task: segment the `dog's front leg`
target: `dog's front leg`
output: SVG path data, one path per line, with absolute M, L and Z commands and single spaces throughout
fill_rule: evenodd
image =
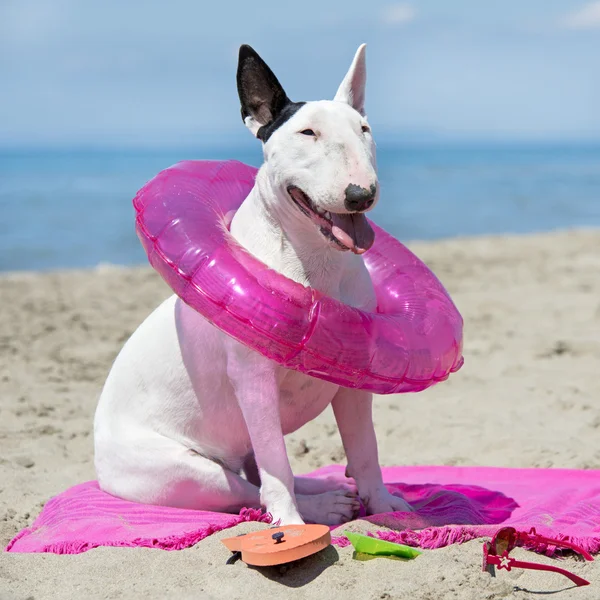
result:
M 383 483 L 381 469 L 379 464 L 377 444 L 372 417 L 372 394 L 366 391 L 341 388 L 332 401 L 332 406 L 341 436 L 347 459 L 347 475 L 355 479 L 360 498 L 365 506 L 368 514 L 375 514 L 398 511 L 412 511 L 410 505 L 403 499 L 390 493 Z
M 280 416 L 279 387 L 276 375 L 276 364 L 258 353 L 243 346 L 239 343 L 232 340 L 228 345 L 228 375 L 232 384 L 247 427 L 260 477 L 260 502 L 272 516 L 275 523 L 279 521 L 281 525 L 300 524 L 304 522 L 299 513 L 294 492 L 294 480 L 285 445 Z

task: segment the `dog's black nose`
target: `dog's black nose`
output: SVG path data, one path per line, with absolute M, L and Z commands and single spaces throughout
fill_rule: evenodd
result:
M 354 212 L 358 212 L 363 211 L 371 207 L 375 199 L 376 191 L 377 189 L 375 184 L 372 184 L 369 189 L 353 184 L 349 184 L 345 191 L 345 201 L 344 203 L 347 210 Z

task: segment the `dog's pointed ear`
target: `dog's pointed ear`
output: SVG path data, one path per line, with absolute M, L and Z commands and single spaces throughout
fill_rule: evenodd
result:
M 339 101 L 347 103 L 364 116 L 365 112 L 366 66 L 366 44 L 362 44 L 358 49 L 351 65 L 334 98 L 334 101 Z
M 239 52 L 239 57 L 237 73 L 237 85 L 241 106 L 241 114 L 245 124 L 255 136 L 260 137 L 259 132 L 260 128 L 274 121 L 284 108 L 290 102 L 283 88 L 272 71 L 253 48 L 248 45 L 241 45 Z

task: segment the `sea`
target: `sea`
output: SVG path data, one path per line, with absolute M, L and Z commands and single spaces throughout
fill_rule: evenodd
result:
M 491 234 L 520 234 L 578 227 L 600 227 L 600 144 L 451 143 L 437 144 L 402 144 L 378 146 L 378 164 L 381 189 L 380 202 L 370 215 L 373 220 L 402 241 L 422 240 Z M 92 267 L 102 264 L 136 265 L 146 263 L 146 257 L 135 234 L 132 199 L 138 189 L 159 171 L 183 159 L 236 159 L 257 166 L 263 161 L 259 147 L 207 149 L 186 147 L 163 149 L 0 149 L 0 271 L 43 270 Z

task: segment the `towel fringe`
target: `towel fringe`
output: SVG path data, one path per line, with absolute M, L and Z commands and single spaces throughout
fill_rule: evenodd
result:
M 264 513 L 261 509 L 243 508 L 238 515 L 233 515 L 229 521 L 219 525 L 209 525 L 200 530 L 191 531 L 182 535 L 167 536 L 160 538 L 148 538 L 142 537 L 129 540 L 109 541 L 100 543 L 86 542 L 79 540 L 74 540 L 67 542 L 59 542 L 42 545 L 35 552 L 49 552 L 57 554 L 78 554 L 100 546 L 123 547 L 141 547 L 162 549 L 168 551 L 179 550 L 193 546 L 207 537 L 218 532 L 235 526 L 243 522 L 252 522 L 271 523 L 273 517 L 268 513 Z M 6 547 L 6 552 L 10 551 L 14 544 L 23 536 L 29 534 L 35 534 L 37 528 L 26 528 L 17 534 Z
M 475 528 L 464 526 L 430 527 L 419 531 L 410 530 L 396 531 L 382 530 L 374 532 L 366 532 L 368 536 L 391 542 L 424 549 L 435 549 L 454 544 L 461 544 L 476 539 L 486 537 L 482 534 L 481 527 Z M 592 554 L 600 553 L 600 537 L 578 537 L 562 535 L 554 535 L 556 539 L 567 541 Z M 544 546 L 528 548 L 550 556 L 556 556 L 556 547 Z M 351 544 L 345 536 L 334 536 L 331 541 L 340 547 L 346 547 Z M 491 537 L 494 531 L 502 526 L 501 524 L 489 527 L 490 531 L 487 537 Z

